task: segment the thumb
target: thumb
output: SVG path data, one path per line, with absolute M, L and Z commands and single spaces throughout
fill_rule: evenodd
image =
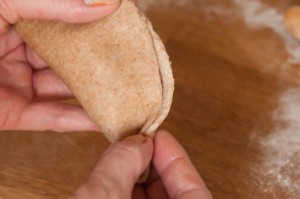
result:
M 78 189 L 72 199 L 93 198 L 122 198 L 127 199 L 131 198 L 133 188 L 139 177 L 146 169 L 152 159 L 153 151 L 153 143 L 150 138 L 139 135 L 134 135 L 118 143 L 111 145 L 103 154 L 92 173 L 85 184 Z
M 54 0 L 38 0 L 40 1 L 32 0 L 0 0 L 0 31 L 4 31 L 8 26 L 9 24 L 13 24 L 22 18 L 31 19 L 40 19 L 59 20 L 72 23 L 78 23 L 89 22 L 105 16 L 109 14 L 115 10 L 120 4 L 120 0 Z M 93 5 L 99 5 L 97 6 L 91 6 Z

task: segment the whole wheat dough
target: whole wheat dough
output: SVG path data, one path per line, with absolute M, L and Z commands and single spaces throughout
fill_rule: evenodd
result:
M 169 59 L 163 44 L 158 36 L 154 31 L 151 24 L 131 1 L 124 0 L 117 11 L 107 17 L 91 23 L 83 24 L 69 24 L 57 21 L 23 20 L 16 24 L 15 28 L 28 45 L 36 51 L 62 79 L 72 91 L 81 104 L 104 134 L 111 142 L 115 142 L 129 135 L 141 133 L 151 137 L 170 111 L 174 87 L 174 82 Z

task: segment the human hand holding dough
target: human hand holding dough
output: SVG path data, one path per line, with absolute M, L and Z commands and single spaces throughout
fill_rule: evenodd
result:
M 15 27 L 26 43 L 36 51 L 65 82 L 100 129 L 111 142 L 115 142 L 132 134 L 142 133 L 151 137 L 169 112 L 173 96 L 174 82 L 168 56 L 161 41 L 152 28 L 150 23 L 131 1 L 124 0 L 117 11 L 111 15 L 95 22 L 78 25 L 55 21 L 25 20 L 18 22 Z

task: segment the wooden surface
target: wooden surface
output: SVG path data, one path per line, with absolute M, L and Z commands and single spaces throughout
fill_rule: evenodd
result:
M 176 91 L 171 114 L 162 127 L 171 131 L 184 146 L 216 199 L 280 198 L 291 199 L 300 198 L 300 88 L 299 83 L 300 43 L 292 38 L 285 30 L 282 23 L 282 15 L 286 8 L 297 3 L 297 0 L 221 0 L 144 0 L 141 5 L 153 22 L 154 26 L 164 40 L 173 63 L 174 74 L 176 79 Z M 108 144 L 102 135 L 96 133 L 0 132 L 0 199 L 18 199 L 65 198 L 77 188 L 86 178 L 101 154 Z

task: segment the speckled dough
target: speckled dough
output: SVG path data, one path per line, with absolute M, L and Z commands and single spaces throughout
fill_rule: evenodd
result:
M 15 27 L 27 44 L 33 48 L 65 82 L 100 129 L 111 142 L 115 142 L 129 135 L 140 133 L 152 136 L 169 112 L 173 96 L 174 82 L 169 58 L 161 41 L 153 29 L 151 24 L 131 1 L 123 1 L 119 9 L 111 15 L 95 22 L 77 25 L 55 21 L 25 20 L 17 23 Z

